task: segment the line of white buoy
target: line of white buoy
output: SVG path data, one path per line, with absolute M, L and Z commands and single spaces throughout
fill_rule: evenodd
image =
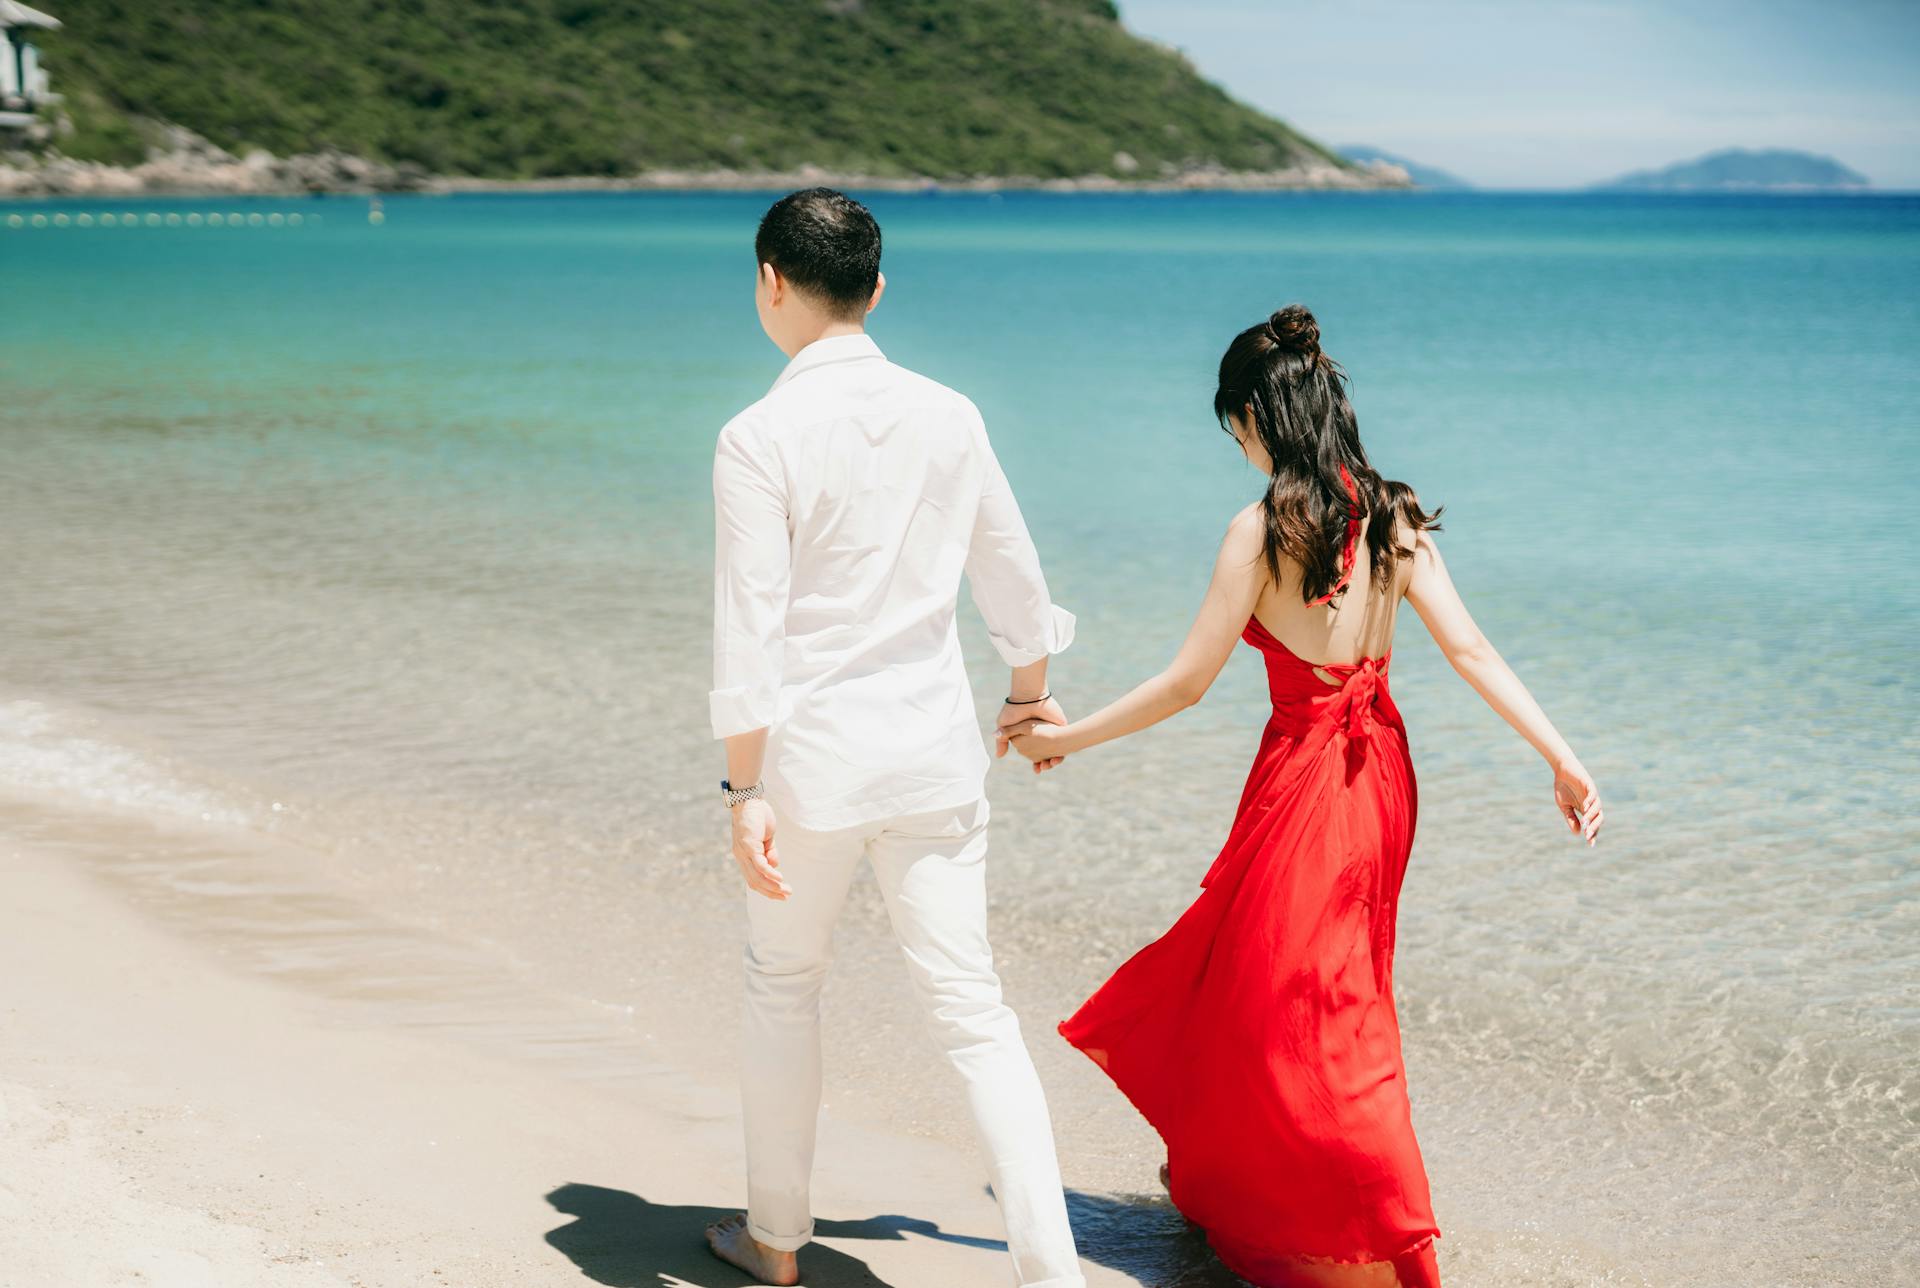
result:
M 321 224 L 323 216 L 317 213 L 195 212 L 75 212 L 60 211 L 52 213 L 38 212 L 30 214 L 10 213 L 5 217 L 4 226 L 9 229 L 60 227 L 259 227 L 297 227 Z

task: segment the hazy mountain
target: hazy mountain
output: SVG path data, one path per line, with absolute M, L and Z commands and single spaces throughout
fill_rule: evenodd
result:
M 1339 146 L 1336 150 L 1346 158 L 1357 163 L 1384 162 L 1402 167 L 1417 186 L 1432 189 L 1464 189 L 1474 186 L 1445 170 L 1416 162 L 1390 152 L 1366 145 L 1348 144 Z
M 1660 169 L 1634 172 L 1595 187 L 1606 190 L 1751 190 L 1858 189 L 1870 187 L 1868 178 L 1828 157 L 1791 150 L 1750 150 L 1728 149 Z

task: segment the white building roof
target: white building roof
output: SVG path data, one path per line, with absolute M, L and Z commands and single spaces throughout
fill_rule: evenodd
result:
M 59 28 L 62 24 L 50 15 L 13 0 L 0 0 L 0 28 L 21 27 Z

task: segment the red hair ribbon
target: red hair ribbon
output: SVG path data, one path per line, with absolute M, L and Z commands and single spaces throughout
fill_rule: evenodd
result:
M 1334 588 L 1326 594 L 1311 601 L 1314 604 L 1328 603 L 1348 587 L 1357 559 L 1357 544 L 1362 528 L 1363 515 L 1360 509 L 1357 488 L 1346 466 L 1342 464 L 1339 470 L 1349 496 L 1349 518 L 1342 556 L 1342 573 Z

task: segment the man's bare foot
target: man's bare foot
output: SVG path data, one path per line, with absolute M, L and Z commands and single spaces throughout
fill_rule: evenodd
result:
M 758 1283 L 777 1286 L 798 1285 L 799 1280 L 796 1253 L 769 1248 L 757 1241 L 749 1232 L 745 1215 L 736 1214 L 707 1226 L 705 1233 L 710 1249 L 720 1259 L 744 1271 Z

